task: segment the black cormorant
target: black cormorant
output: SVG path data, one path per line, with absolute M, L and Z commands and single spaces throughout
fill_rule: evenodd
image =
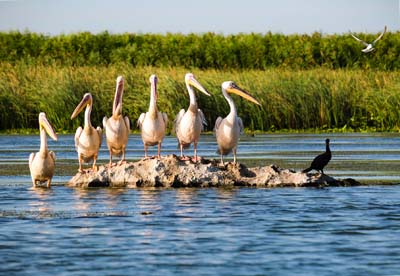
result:
M 315 157 L 311 164 L 312 165 L 308 168 L 303 170 L 302 173 L 306 173 L 314 169 L 323 173 L 323 168 L 328 164 L 331 159 L 331 153 L 329 145 L 330 140 L 328 139 L 325 140 L 326 146 L 326 151 L 323 153 Z

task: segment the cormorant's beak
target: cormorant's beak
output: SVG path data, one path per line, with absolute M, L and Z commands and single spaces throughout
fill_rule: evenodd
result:
M 261 106 L 261 104 L 252 96 L 246 91 L 242 89 L 234 83 L 231 83 L 230 87 L 226 88 L 227 92 L 235 94 L 240 96 L 244 98 L 249 101 L 250 101 L 256 104 Z
M 74 119 L 86 106 L 91 104 L 92 100 L 92 97 L 90 93 L 86 93 L 81 101 L 77 106 L 73 112 L 71 116 L 71 119 Z
M 56 141 L 58 140 L 57 134 L 55 132 L 47 119 L 46 115 L 43 112 L 39 114 L 39 126 L 40 128 L 44 128 L 45 130 L 52 139 Z

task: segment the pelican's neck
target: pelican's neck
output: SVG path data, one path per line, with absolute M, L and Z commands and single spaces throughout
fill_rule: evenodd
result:
M 186 84 L 186 85 L 188 92 L 190 100 L 190 104 L 188 110 L 191 110 L 193 112 L 197 112 L 198 106 L 197 107 L 197 102 L 194 90 L 192 88 L 189 84 Z
M 47 144 L 47 139 L 46 132 L 44 128 L 40 127 L 40 152 L 43 153 L 47 153 L 48 149 Z
M 227 93 L 223 88 L 222 91 L 222 92 L 230 107 L 230 112 L 227 116 L 228 120 L 230 120 L 232 123 L 236 118 L 237 116 L 237 112 L 236 107 L 233 100 Z
M 91 112 L 92 108 L 92 104 L 91 104 L 87 105 L 87 106 L 85 110 L 84 123 L 84 128 L 87 129 L 91 129 L 92 127 L 90 119 Z
M 149 110 L 147 111 L 151 114 L 156 116 L 157 114 L 157 106 L 156 89 L 154 85 L 155 84 L 151 84 L 150 99 Z
M 123 90 L 123 86 L 122 84 L 118 84 L 116 88 L 116 90 L 113 103 L 113 109 L 112 116 L 115 120 L 119 120 L 118 119 L 122 113 L 122 104 Z

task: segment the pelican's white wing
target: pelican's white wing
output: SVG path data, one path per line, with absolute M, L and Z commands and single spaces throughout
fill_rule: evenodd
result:
M 125 115 L 124 120 L 127 130 L 129 136 L 130 130 L 130 121 L 127 115 L 126 117 Z
M 216 120 L 215 125 L 213 131 L 214 135 L 216 135 L 216 131 L 219 129 L 220 125 L 223 120 L 223 119 L 222 117 L 218 117 Z
M 162 117 L 165 125 L 166 128 L 168 124 L 168 117 L 166 113 L 162 113 Z
M 207 126 L 207 122 L 205 118 L 204 113 L 200 110 L 202 109 L 198 109 L 198 114 L 200 117 L 202 124 L 202 126 L 201 131 L 205 130 L 204 129 L 204 126 Z
M 174 127 L 173 125 L 174 132 L 176 132 L 178 127 L 179 127 L 181 121 L 185 113 L 185 110 L 183 109 L 182 108 L 178 114 L 177 114 L 175 119 L 174 122 Z
M 145 115 L 146 115 L 145 113 L 141 113 L 141 114 L 138 120 L 137 121 L 137 125 L 140 129 L 141 128 L 143 123 L 145 119 Z
M 238 124 L 241 135 L 242 134 L 244 130 L 244 126 L 241 118 L 239 117 L 237 117 L 238 121 Z
M 83 129 L 81 126 L 77 128 L 74 138 L 76 148 L 78 148 L 79 144 L 79 139 L 82 133 Z

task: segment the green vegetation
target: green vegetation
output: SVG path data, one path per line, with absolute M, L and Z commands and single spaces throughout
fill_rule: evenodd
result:
M 365 56 L 360 50 L 364 47 L 348 34 L 338 35 L 324 35 L 317 32 L 311 35 L 288 35 L 267 33 L 263 34 L 238 34 L 225 36 L 221 34 L 210 33 L 185 35 L 181 34 L 112 34 L 105 32 L 96 35 L 87 33 L 53 36 L 31 33 L 10 32 L 0 34 L 0 62 L 17 63 L 22 61 L 28 64 L 37 64 L 69 66 L 104 66 L 121 63 L 138 67 L 148 66 L 163 67 L 175 67 L 228 70 L 235 69 L 253 69 L 264 70 L 272 68 L 295 69 L 306 69 L 321 68 L 336 69 L 340 68 L 353 69 L 361 69 L 396 70 L 400 69 L 400 36 L 398 32 L 388 32 L 378 43 L 377 50 Z M 367 41 L 372 41 L 376 38 L 377 34 L 356 34 Z
M 115 80 L 118 75 L 123 75 L 126 80 L 124 99 L 124 113 L 130 117 L 133 127 L 140 113 L 147 111 L 149 99 L 149 76 L 154 73 L 159 76 L 159 108 L 173 120 L 180 109 L 188 107 L 188 97 L 184 82 L 185 72 L 192 71 L 203 85 L 212 93 L 212 97 L 198 95 L 199 106 L 206 115 L 209 132 L 213 128 L 216 116 L 226 116 L 229 108 L 221 93 L 221 82 L 232 79 L 262 102 L 262 108 L 234 96 L 239 114 L 250 131 L 286 131 L 309 130 L 328 131 L 377 130 L 399 130 L 400 77 L 400 34 L 391 32 L 386 33 L 374 52 L 367 54 L 361 52 L 362 46 L 349 35 L 323 35 L 317 32 L 311 35 L 249 34 L 224 35 L 211 33 L 197 34 L 111 34 L 104 32 L 96 35 L 87 33 L 53 36 L 31 33 L 10 32 L 0 34 L 0 131 L 25 133 L 37 128 L 37 117 L 40 111 L 46 112 L 49 119 L 59 132 L 72 132 L 83 122 L 82 118 L 71 121 L 70 115 L 85 92 L 92 92 L 94 99 L 92 123 L 100 126 L 103 116 L 110 116 L 115 89 Z M 358 34 L 363 40 L 372 41 L 378 34 Z
M 356 70 L 319 68 L 307 70 L 292 70 L 280 68 L 264 70 L 239 70 L 191 69 L 198 79 L 212 95 L 210 98 L 198 92 L 199 105 L 208 120 L 208 130 L 212 130 L 216 117 L 227 115 L 229 107 L 221 93 L 221 82 L 228 80 L 233 80 L 252 94 L 262 103 L 262 108 L 233 95 L 239 114 L 249 130 L 270 131 L 292 129 L 325 129 L 360 130 L 364 129 L 385 130 L 398 130 L 400 114 L 400 73 L 396 71 Z M 182 67 L 136 67 L 119 63 L 114 65 L 92 66 L 72 66 L 29 64 L 21 62 L 0 62 L 0 131 L 14 129 L 37 129 L 37 118 L 40 111 L 46 112 L 47 116 L 58 132 L 65 131 L 73 132 L 83 121 L 82 115 L 77 119 L 70 121 L 70 115 L 85 93 L 90 91 L 95 99 L 92 114 L 92 122 L 94 126 L 101 125 L 103 116 L 110 116 L 115 89 L 117 75 L 123 75 L 126 79 L 123 112 L 129 116 L 132 125 L 136 125 L 136 121 L 141 113 L 147 111 L 150 95 L 149 76 L 154 73 L 159 77 L 159 89 L 158 105 L 160 110 L 167 113 L 171 122 L 181 108 L 188 108 L 188 97 L 183 77 L 189 70 Z

